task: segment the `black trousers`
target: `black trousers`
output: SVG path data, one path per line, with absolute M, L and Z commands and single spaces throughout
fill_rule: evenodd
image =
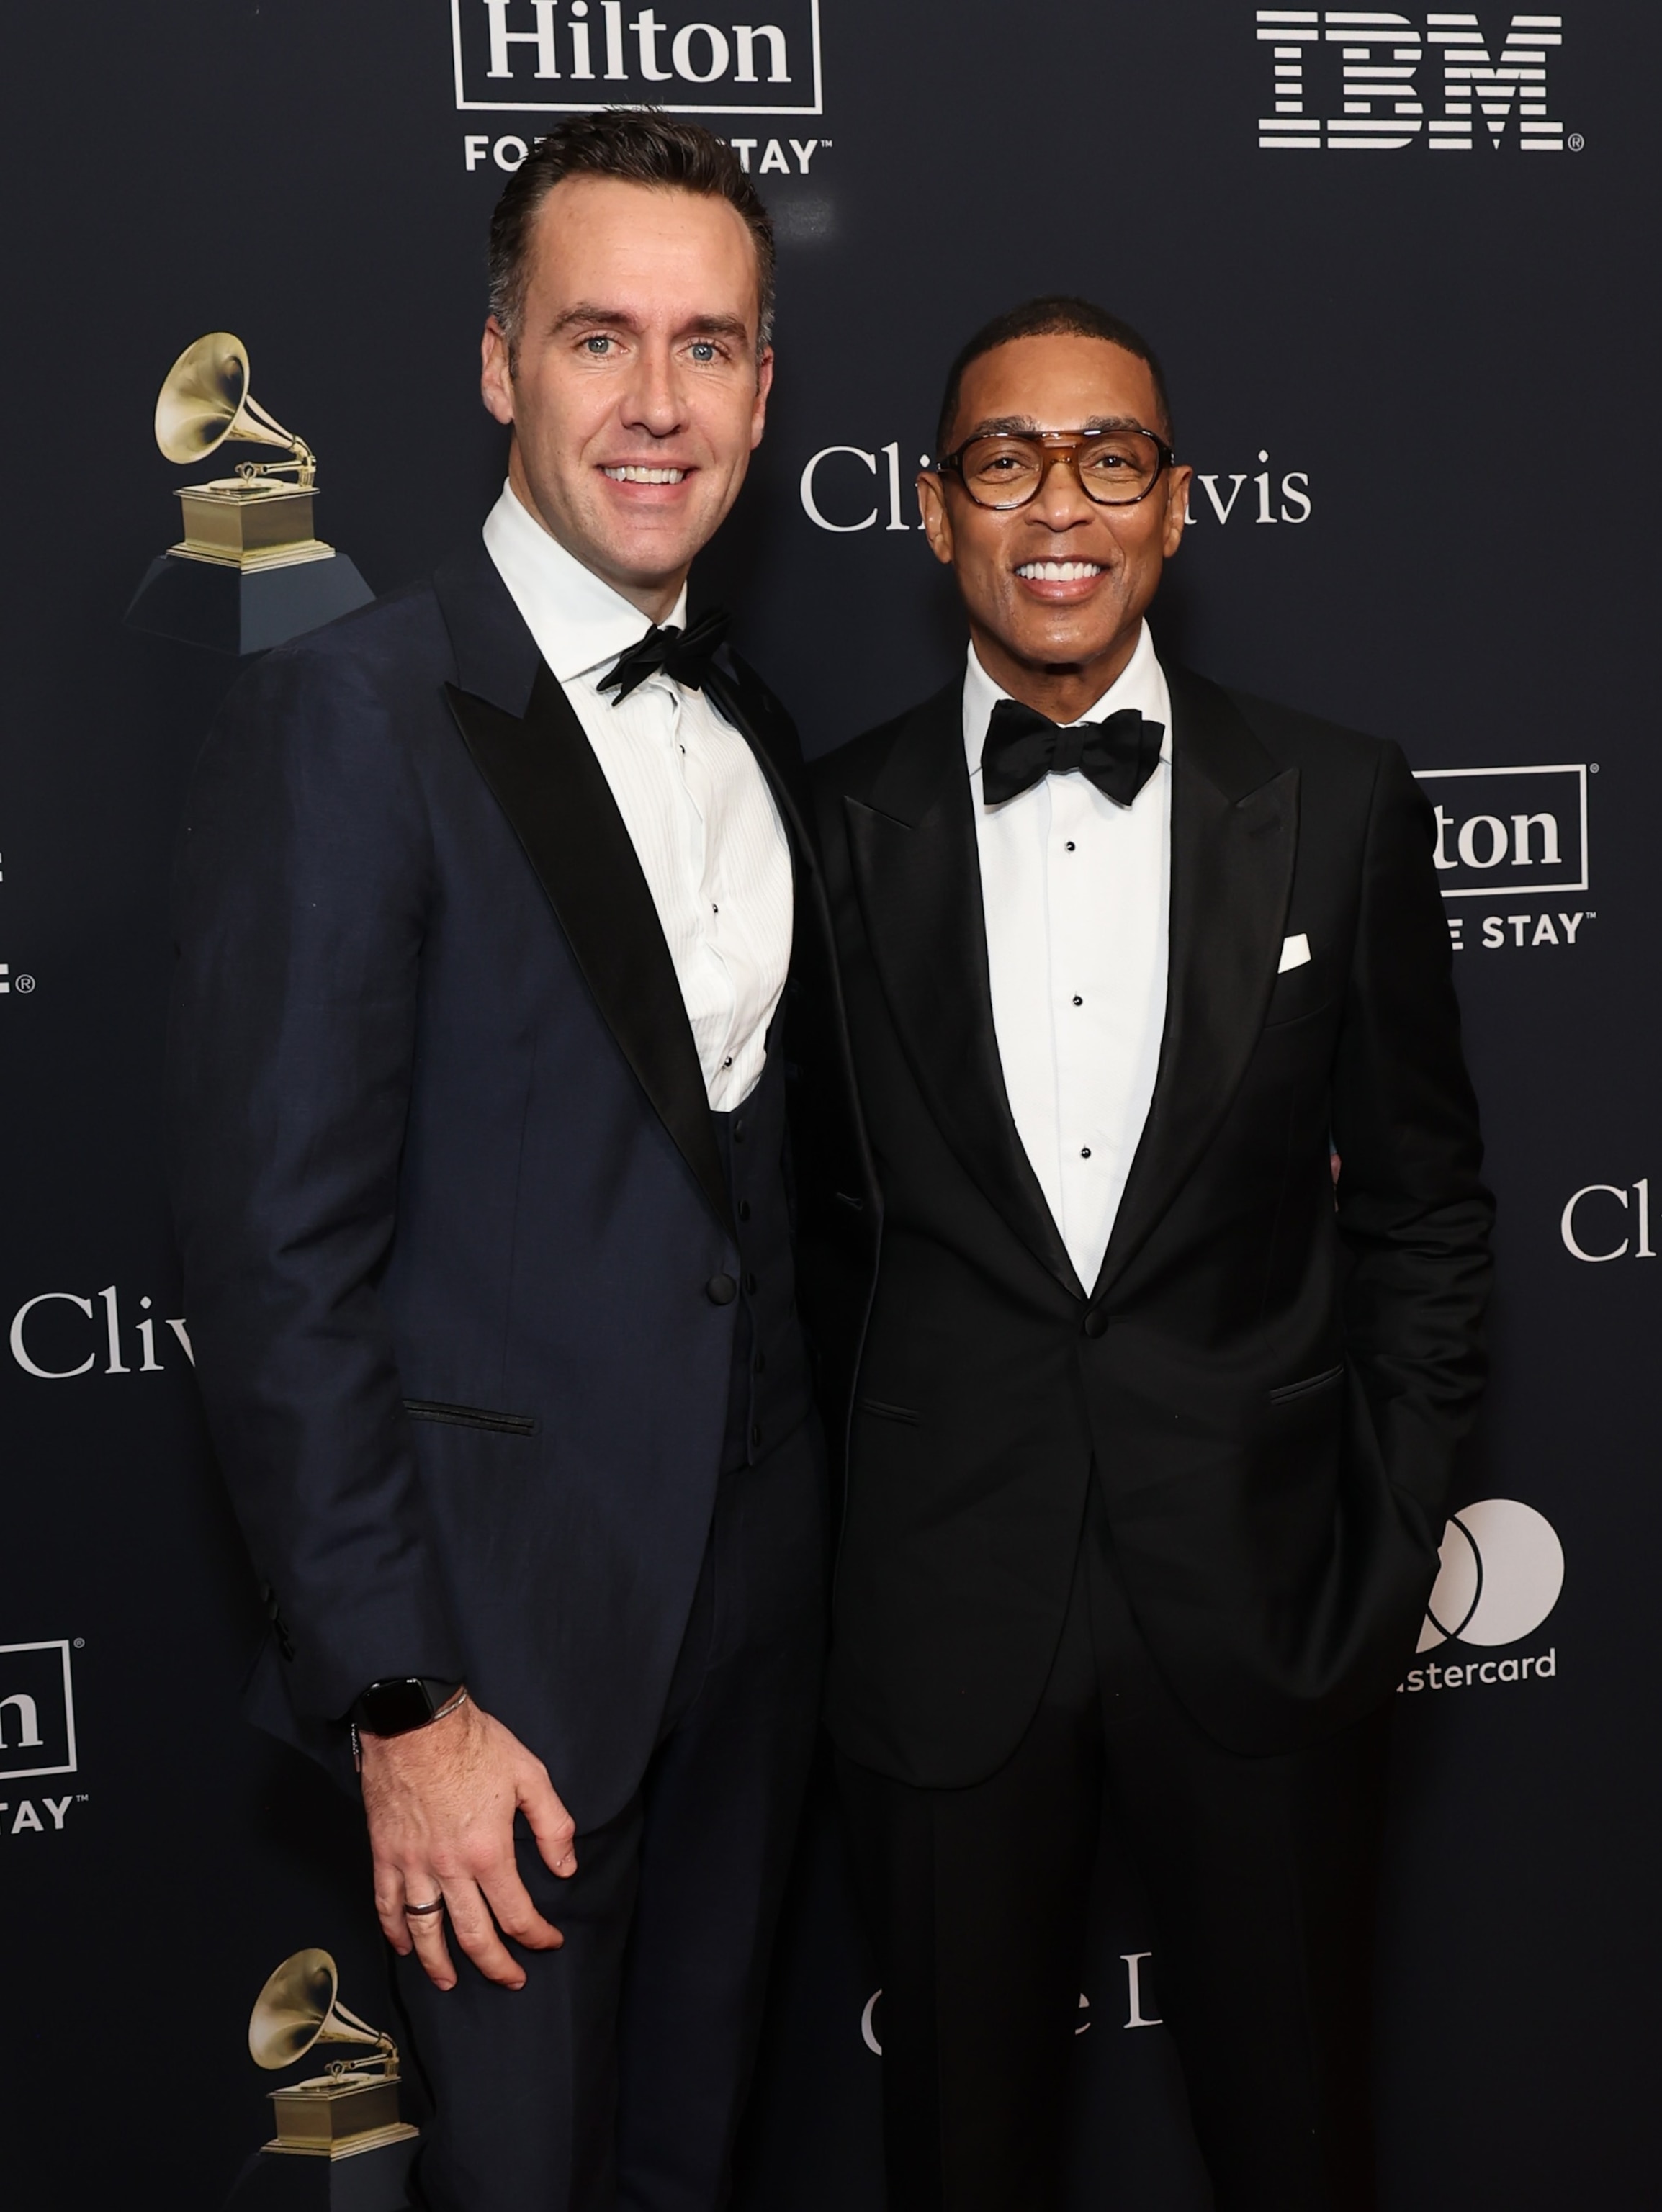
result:
M 1369 2099 L 1372 1950 L 1389 1713 L 1382 1713 L 1310 1752 L 1266 1759 L 1235 1757 L 1202 1735 L 1163 1686 L 1116 1577 L 1104 1516 L 1093 1501 L 1061 1644 L 1040 1706 L 1014 1756 L 985 1783 L 958 1790 L 921 1790 L 839 1759 L 838 1774 L 858 1892 L 882 1975 L 884 2103 L 889 2212 L 1053 2212 L 1062 2200 L 1061 2153 L 1093 1861 L 1105 1808 L 1139 1870 L 1154 1916 L 1154 1968 L 1163 2019 L 1175 2038 L 1218 2212 L 1372 2212 L 1375 2203 Z
M 734 2136 L 753 2063 L 771 1942 L 816 1738 L 824 1632 L 825 1510 L 823 1445 L 811 1420 L 756 1465 L 723 1475 L 700 1582 L 668 1698 L 657 1750 L 640 1790 L 612 1821 L 577 1836 L 578 1873 L 564 1882 L 549 1874 L 527 1834 L 519 1838 L 520 1870 L 539 1910 L 564 1933 L 564 1948 L 551 1954 L 515 1949 L 529 1978 L 519 1992 L 488 1983 L 452 1943 L 460 1979 L 451 1992 L 436 1991 L 412 1957 L 395 1965 L 402 2012 L 435 2112 L 416 2165 L 418 2202 L 438 2212 L 715 2212 L 727 2198 Z

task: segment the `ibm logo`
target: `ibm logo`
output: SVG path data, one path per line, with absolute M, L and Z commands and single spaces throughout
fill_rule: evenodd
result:
M 1547 53 L 1562 44 L 1562 15 L 1515 14 L 1498 52 L 1492 53 L 1474 13 L 1429 13 L 1422 34 L 1405 15 L 1391 11 L 1261 8 L 1257 11 L 1257 40 L 1274 48 L 1274 114 L 1260 119 L 1260 148 L 1392 150 L 1409 147 L 1422 137 L 1433 150 L 1472 150 L 1482 131 L 1497 150 L 1515 113 L 1517 144 L 1521 151 L 1562 151 L 1566 142 L 1562 124 L 1548 118 Z M 1305 65 L 1311 50 L 1324 44 L 1342 48 L 1341 114 L 1324 118 L 1306 111 Z M 1429 46 L 1440 63 L 1442 112 L 1428 117 L 1416 81 Z
M 1551 766 L 1418 771 L 1418 776 L 1433 804 L 1437 833 L 1435 861 L 1446 897 L 1586 891 L 1588 888 L 1587 769 L 1584 763 Z
M 709 0 L 662 0 L 663 17 L 648 5 L 625 15 L 634 0 L 451 0 L 456 102 L 459 110 L 582 113 L 604 106 L 650 104 L 676 114 L 819 115 L 822 112 L 819 0 L 762 0 L 771 21 L 709 21 Z M 754 0 L 740 0 L 753 14 Z
M 75 1772 L 77 1762 L 69 1641 L 60 1640 L 0 1646 L 0 1782 Z

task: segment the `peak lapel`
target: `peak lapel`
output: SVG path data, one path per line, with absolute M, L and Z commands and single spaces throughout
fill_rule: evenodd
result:
M 953 1151 L 1015 1234 L 1071 1294 L 1084 1293 L 1016 1129 L 1009 1105 L 994 1023 L 972 797 L 964 758 L 960 685 L 955 683 L 908 717 L 867 803 L 845 796 L 852 872 L 868 943 L 902 1043 L 924 1098 Z
M 1123 1270 L 1175 1198 L 1228 1109 L 1261 1028 L 1275 975 L 1293 880 L 1298 830 L 1297 769 L 1279 769 L 1221 690 L 1178 668 L 1167 671 L 1173 710 L 1169 981 L 1166 1018 L 1153 1099 L 1095 1290 L 1099 1295 Z
M 454 550 L 433 575 L 432 586 L 451 641 L 458 684 L 463 692 L 494 704 L 515 717 L 523 717 L 541 659 L 537 645 L 480 536 Z
M 675 970 L 638 858 L 600 764 L 561 687 L 545 665 L 539 665 L 523 717 L 451 684 L 446 691 L 462 738 L 532 863 L 605 1021 L 725 1230 L 732 1233 L 728 1197 L 710 1120 L 707 1093 Z

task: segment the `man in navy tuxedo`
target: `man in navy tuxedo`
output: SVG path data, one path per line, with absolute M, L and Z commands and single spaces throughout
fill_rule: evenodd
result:
M 273 1620 L 251 1692 L 253 1717 L 350 1775 L 356 1743 L 379 1911 L 436 2113 L 417 2172 L 424 2202 L 446 2212 L 709 2212 L 724 2198 L 779 1897 L 813 1743 L 821 1657 L 825 1510 L 822 1455 L 795 1309 L 786 1166 L 788 1073 L 825 1102 L 846 1077 L 783 1055 L 784 1006 L 831 957 L 825 901 L 800 824 L 800 757 L 788 719 L 706 618 L 687 627 L 688 568 L 730 509 L 764 424 L 773 266 L 768 218 L 729 149 L 695 126 L 616 112 L 562 125 L 516 173 L 494 218 L 483 397 L 511 434 L 508 482 L 483 533 L 429 579 L 267 657 L 234 694 L 198 765 L 182 836 L 171 1057 L 175 1201 L 193 1337 L 210 1425 Z

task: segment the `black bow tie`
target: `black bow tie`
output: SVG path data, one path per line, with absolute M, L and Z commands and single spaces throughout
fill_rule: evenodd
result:
M 994 708 L 981 757 L 983 802 L 998 805 L 1027 790 L 1048 775 L 1079 770 L 1116 804 L 1129 808 L 1158 764 L 1165 726 L 1129 708 L 1117 711 L 1100 722 L 1061 726 L 1032 708 L 1012 700 L 1001 700 Z
M 723 611 L 709 610 L 685 629 L 652 626 L 636 643 L 623 653 L 597 687 L 603 691 L 617 690 L 616 707 L 635 689 L 660 670 L 688 689 L 702 691 L 715 656 L 724 639 L 732 617 Z

